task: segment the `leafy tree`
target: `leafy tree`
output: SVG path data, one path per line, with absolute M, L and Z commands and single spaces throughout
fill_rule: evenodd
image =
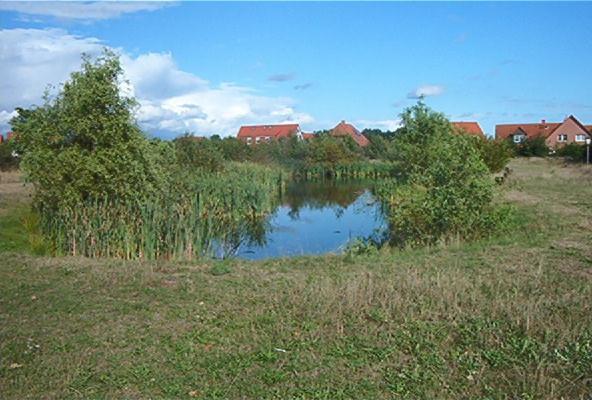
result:
M 321 134 L 309 143 L 309 153 L 307 159 L 307 164 L 317 164 L 334 165 L 353 162 L 359 159 L 359 155 L 355 151 L 357 146 L 350 137 L 340 138 L 336 138 L 326 134 Z
M 519 156 L 530 157 L 545 157 L 549 155 L 550 150 L 546 144 L 545 138 L 542 136 L 536 136 L 538 137 L 528 138 L 521 143 L 517 144 L 513 143 L 515 154 Z
M 83 54 L 81 70 L 73 73 L 54 98 L 46 92 L 44 105 L 27 109 L 17 109 L 18 115 L 10 121 L 14 131 L 18 133 L 18 145 L 23 154 L 22 167 L 28 178 L 36 186 L 36 201 L 38 206 L 52 208 L 73 204 L 95 197 L 109 197 L 124 200 L 134 200 L 160 190 L 165 179 L 165 173 L 159 162 L 161 154 L 145 137 L 137 125 L 133 115 L 136 104 L 135 100 L 122 94 L 120 90 L 122 83 L 122 69 L 119 59 L 113 52 L 106 50 L 95 60 Z
M 504 140 L 498 140 L 484 139 L 477 137 L 472 137 L 474 145 L 480 154 L 484 162 L 492 173 L 496 173 L 502 171 L 512 157 L 514 153 L 513 149 L 509 142 Z
M 387 155 L 388 159 L 397 163 L 402 177 L 409 176 L 416 173 L 420 173 L 429 167 L 433 161 L 430 156 L 434 157 L 438 155 L 436 150 L 433 154 L 430 151 L 436 146 L 445 141 L 456 140 L 461 135 L 453 135 L 453 130 L 452 126 L 444 114 L 433 111 L 420 100 L 416 105 L 405 109 L 401 115 L 402 126 L 393 140 Z
M 371 159 L 375 159 L 379 160 L 388 158 L 388 152 L 390 144 L 390 140 L 389 136 L 376 134 L 370 134 L 372 135 L 365 134 L 371 143 L 363 149 L 364 155 Z
M 221 151 L 214 141 L 203 138 L 198 138 L 187 134 L 175 140 L 175 148 L 177 156 L 177 161 L 180 166 L 184 168 L 189 168 L 193 170 L 198 169 L 209 172 L 222 171 L 224 164 L 224 159 Z
M 234 161 L 246 161 L 251 158 L 252 148 L 245 143 L 233 137 L 228 137 L 219 141 L 215 141 L 215 142 L 222 153 L 224 159 Z
M 564 157 L 572 161 L 579 162 L 585 162 L 586 156 L 586 145 L 580 145 L 576 143 L 570 143 L 561 147 L 557 150 L 555 154 L 560 157 Z
M 397 162 L 399 179 L 380 185 L 377 190 L 388 208 L 392 242 L 398 246 L 420 245 L 434 243 L 455 238 L 469 238 L 487 233 L 497 223 L 498 213 L 492 205 L 494 182 L 487 167 L 470 136 L 454 134 L 450 124 L 443 114 L 433 111 L 420 101 L 418 104 L 405 110 L 402 115 L 403 126 L 393 141 L 396 151 L 393 155 L 393 161 Z

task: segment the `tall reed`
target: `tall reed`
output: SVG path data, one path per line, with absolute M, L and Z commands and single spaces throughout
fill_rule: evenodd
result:
M 96 257 L 112 257 L 128 259 L 155 259 L 162 258 L 189 259 L 213 254 L 216 248 L 233 248 L 245 240 L 253 241 L 260 240 L 264 231 L 262 227 L 278 200 L 282 185 L 282 174 L 265 167 L 248 164 L 232 164 L 225 172 L 204 174 L 188 174 L 182 179 L 171 184 L 168 190 L 157 196 L 132 201 L 113 198 L 100 198 L 90 199 L 78 205 L 57 210 L 41 210 L 42 229 L 53 245 L 55 253 Z
M 294 178 L 298 180 L 321 180 L 326 178 L 342 180 L 353 179 L 378 179 L 394 177 L 397 171 L 394 164 L 388 162 L 374 161 L 376 162 L 362 161 L 356 162 L 337 164 L 326 164 L 324 163 L 301 167 L 293 171 Z

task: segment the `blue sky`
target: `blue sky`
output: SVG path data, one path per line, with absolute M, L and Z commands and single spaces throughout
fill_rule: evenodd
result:
M 344 118 L 361 128 L 396 128 L 401 110 L 417 101 L 412 98 L 424 93 L 428 105 L 456 120 L 477 120 L 488 134 L 493 132 L 495 123 L 561 120 L 572 113 L 583 122 L 592 125 L 592 3 L 197 3 L 4 3 L 0 3 L 0 94 L 0 125 L 5 127 L 14 107 L 38 103 L 46 84 L 63 82 L 71 71 L 78 67 L 80 51 L 97 54 L 104 45 L 119 50 L 132 92 L 141 101 L 137 119 L 148 132 L 161 137 L 173 137 L 188 130 L 203 135 L 233 135 L 241 124 L 299 122 L 305 131 L 330 128 Z

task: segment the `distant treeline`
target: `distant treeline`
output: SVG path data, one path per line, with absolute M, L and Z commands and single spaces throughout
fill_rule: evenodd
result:
M 193 136 L 189 133 L 173 141 L 180 162 L 190 167 L 216 171 L 221 170 L 227 161 L 250 162 L 280 167 L 292 172 L 296 179 L 347 178 L 373 178 L 392 177 L 396 175 L 396 169 L 393 163 L 400 158 L 400 143 L 396 138 L 404 131 L 402 128 L 396 131 L 382 131 L 375 129 L 362 131 L 371 143 L 365 147 L 360 147 L 349 137 L 333 137 L 327 131 L 318 132 L 312 139 L 300 140 L 295 137 L 281 139 L 250 146 L 235 138 L 221 138 L 216 134 L 210 139 Z M 509 141 L 500 142 L 467 135 L 467 138 L 479 153 L 491 172 L 500 172 L 514 153 Z M 398 168 L 406 168 L 402 164 Z M 453 134 L 452 126 L 449 131 Z

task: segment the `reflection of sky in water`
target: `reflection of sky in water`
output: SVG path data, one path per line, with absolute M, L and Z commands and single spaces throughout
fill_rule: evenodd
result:
M 338 252 L 351 240 L 358 237 L 367 237 L 375 233 L 375 229 L 384 228 L 380 212 L 380 207 L 369 191 L 364 191 L 354 202 L 344 207 L 338 205 L 310 206 L 304 202 L 300 207 L 297 213 L 293 213 L 291 207 L 283 205 L 278 208 L 270 221 L 271 229 L 266 236 L 267 244 L 261 247 L 244 245 L 240 247 L 237 256 L 243 258 L 252 259 Z

